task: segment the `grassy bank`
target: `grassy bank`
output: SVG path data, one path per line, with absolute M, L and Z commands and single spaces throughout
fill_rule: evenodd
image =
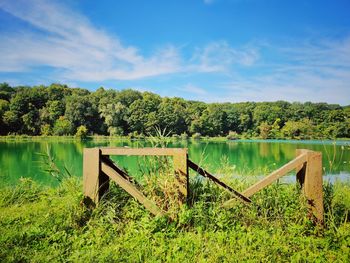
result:
M 80 182 L 75 179 L 65 179 L 58 188 L 43 188 L 28 180 L 22 180 L 15 188 L 1 188 L 0 193 L 0 262 L 7 262 L 142 262 L 238 262 L 242 261 L 271 262 L 281 261 L 324 262 L 350 262 L 350 183 L 325 185 L 325 201 L 326 215 L 324 228 L 314 226 L 308 218 L 305 203 L 297 187 L 293 185 L 275 184 L 253 197 L 254 204 L 249 207 L 239 204 L 230 209 L 222 209 L 221 204 L 229 197 L 219 189 L 203 181 L 195 180 L 191 182 L 191 207 L 180 208 L 174 221 L 164 217 L 153 217 L 145 209 L 118 187 L 113 186 L 99 208 L 90 211 L 81 205 L 82 195 Z M 239 190 L 246 186 L 243 182 L 231 181 Z M 149 194 L 153 191 L 146 187 L 145 192 Z

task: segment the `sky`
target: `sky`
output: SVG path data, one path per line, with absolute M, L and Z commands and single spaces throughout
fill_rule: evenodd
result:
M 350 105 L 350 0 L 344 0 L 185 0 L 115 0 L 0 0 L 0 82 L 6 82 L 12 85 L 34 85 L 58 83 L 95 90 L 100 87 L 118 89 L 132 88 L 142 91 L 150 91 L 165 96 L 212 102 L 273 101 L 278 100 L 324 102 Z

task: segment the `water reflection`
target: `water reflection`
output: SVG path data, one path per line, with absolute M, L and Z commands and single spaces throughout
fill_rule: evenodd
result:
M 232 170 L 234 174 L 247 175 L 263 175 L 281 166 L 295 157 L 295 150 L 299 148 L 317 151 L 321 151 L 323 155 L 324 174 L 331 178 L 335 178 L 336 174 L 340 178 L 344 178 L 350 174 L 350 147 L 347 141 L 334 143 L 330 142 L 312 141 L 240 141 L 218 142 L 188 141 L 171 142 L 168 147 L 183 147 L 188 148 L 190 158 L 195 162 L 199 163 L 209 170 L 214 172 L 220 170 L 223 157 Z M 54 179 L 47 175 L 42 168 L 42 157 L 38 154 L 46 152 L 49 147 L 55 157 L 55 161 L 60 168 L 66 167 L 74 176 L 82 176 L 82 155 L 84 147 L 101 147 L 105 146 L 112 147 L 141 147 L 150 146 L 150 144 L 143 141 L 89 141 L 85 142 L 65 141 L 20 142 L 13 141 L 9 142 L 0 142 L 0 178 L 1 184 L 14 184 L 21 177 L 29 177 L 44 184 L 53 185 L 56 183 Z M 138 174 L 139 169 L 140 157 L 117 156 L 119 157 L 113 157 L 122 167 L 126 167 L 130 172 Z

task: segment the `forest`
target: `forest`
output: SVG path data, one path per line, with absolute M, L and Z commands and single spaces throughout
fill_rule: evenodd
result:
M 0 83 L 0 135 L 75 135 L 80 132 L 89 135 L 102 135 L 139 137 L 152 135 L 156 128 L 162 131 L 166 130 L 171 136 L 185 138 L 191 136 L 197 138 L 204 136 L 225 136 L 229 139 L 244 138 L 283 139 L 323 139 L 350 138 L 350 106 L 342 106 L 335 104 L 304 102 L 306 103 L 281 101 L 271 102 L 210 103 L 175 98 L 162 97 L 150 92 L 142 92 L 130 89 L 119 90 L 99 88 L 95 91 L 79 88 L 72 88 L 62 84 L 52 84 L 48 86 L 20 86 L 12 87 L 6 83 Z

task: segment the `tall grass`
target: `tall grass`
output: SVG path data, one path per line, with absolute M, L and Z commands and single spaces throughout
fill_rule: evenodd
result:
M 76 177 L 63 178 L 58 188 L 44 188 L 29 180 L 21 180 L 16 187 L 0 188 L 0 262 L 179 262 L 236 262 L 240 261 L 267 262 L 293 261 L 314 262 L 349 262 L 350 248 L 350 183 L 325 184 L 324 190 L 326 214 L 324 227 L 315 226 L 308 218 L 304 199 L 297 185 L 277 183 L 254 195 L 252 206 L 247 206 L 238 202 L 233 208 L 225 209 L 220 205 L 231 196 L 207 181 L 193 176 L 190 182 L 191 193 L 189 205 L 179 207 L 171 199 L 172 192 L 169 180 L 165 173 L 162 177 L 148 178 L 143 190 L 150 196 L 165 210 L 177 216 L 174 220 L 167 217 L 154 217 L 136 201 L 119 187 L 113 184 L 97 209 L 91 210 L 82 205 L 82 184 Z M 227 178 L 229 184 L 243 189 L 250 183 Z

